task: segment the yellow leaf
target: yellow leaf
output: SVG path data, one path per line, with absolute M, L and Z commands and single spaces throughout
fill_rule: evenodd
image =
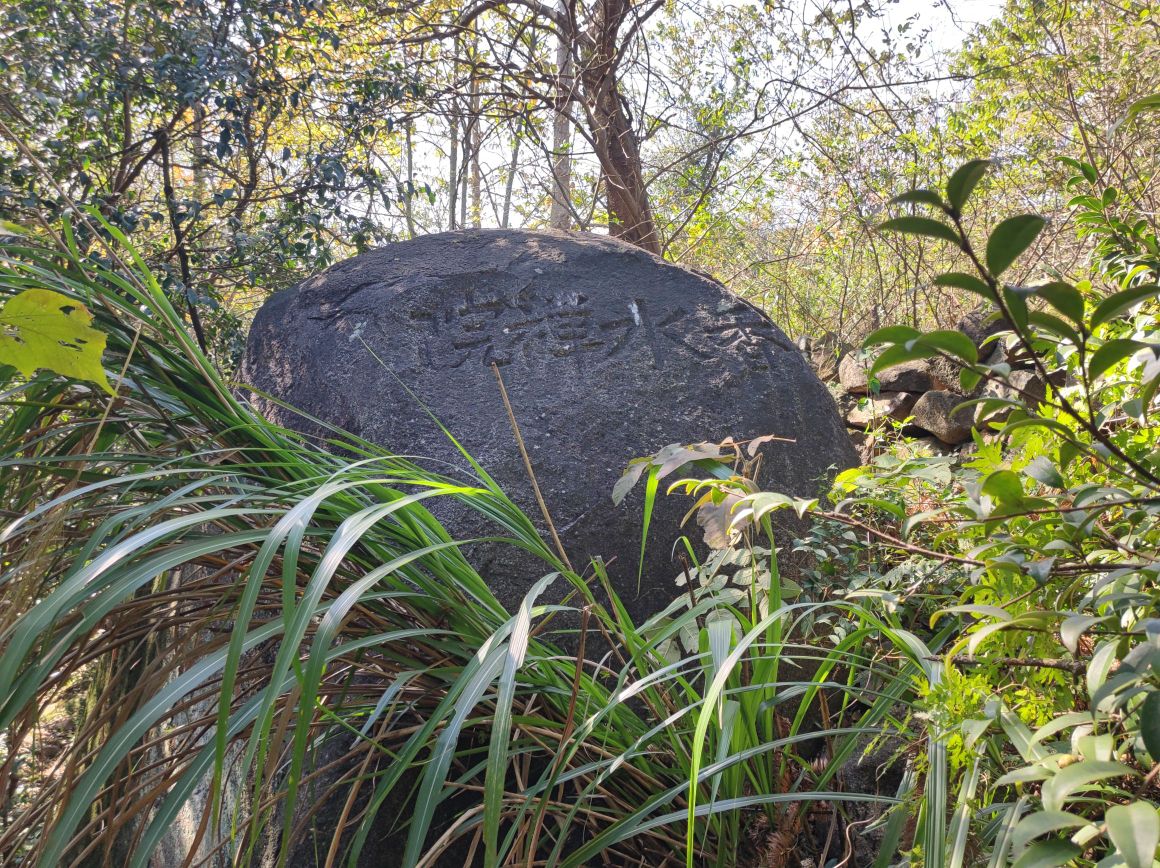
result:
M 37 369 L 45 369 L 70 378 L 94 382 L 112 395 L 101 360 L 106 343 L 106 335 L 91 326 L 92 316 L 84 306 L 61 294 L 45 289 L 29 289 L 12 298 L 0 313 L 0 363 L 13 366 L 24 376 L 31 377 Z

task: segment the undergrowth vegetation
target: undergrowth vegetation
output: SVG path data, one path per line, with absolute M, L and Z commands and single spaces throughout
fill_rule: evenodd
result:
M 541 539 L 533 525 L 465 454 L 463 479 L 438 475 L 336 432 L 328 452 L 254 416 L 213 368 L 153 277 L 113 228 L 89 214 L 80 229 L 105 239 L 101 256 L 81 255 L 68 225 L 57 248 L 44 248 L 18 235 L 4 246 L 0 282 L 11 299 L 31 289 L 56 293 L 61 308 L 88 310 L 107 343 L 103 360 L 114 393 L 46 371 L 9 383 L 3 427 L 4 552 L 0 724 L 6 734 L 2 789 L 10 795 L 0 846 L 4 860 L 40 864 L 147 864 L 155 851 L 208 863 L 353 864 L 391 846 L 404 864 L 544 861 L 566 865 L 679 857 L 689 864 L 735 864 L 739 854 L 798 839 L 823 801 L 830 813 L 818 848 L 841 854 L 841 805 L 878 798 L 837 787 L 837 772 L 864 744 L 898 728 L 907 697 L 937 669 L 928 649 L 889 618 L 858 604 L 783 600 L 768 522 L 749 541 L 765 572 L 758 609 L 710 591 L 639 626 L 618 606 L 595 602 L 604 572 L 598 562 L 577 575 Z M 542 565 L 519 612 L 505 613 L 460 548 L 483 543 L 523 548 Z M 493 522 L 493 538 L 452 540 L 427 508 L 437 498 L 455 498 Z M 49 761 L 37 750 L 46 720 L 70 702 L 75 722 Z M 841 642 L 815 647 L 804 627 L 830 609 L 848 625 Z M 536 599 L 553 581 L 573 588 L 566 604 L 541 605 Z M 337 794 L 338 817 L 316 813 Z M 577 626 L 556 631 L 566 609 Z
M 837 478 L 830 493 L 805 501 L 753 486 L 748 443 L 677 445 L 631 464 L 613 497 L 643 483 L 649 510 L 661 492 L 688 496 L 713 553 L 701 559 L 690 544 L 668 609 L 635 625 L 613 594 L 600 561 L 573 568 L 466 452 L 458 472 L 436 472 L 337 431 L 321 446 L 266 422 L 237 397 L 129 241 L 95 211 L 79 211 L 52 233 L 11 229 L 0 250 L 7 383 L 0 420 L 0 547 L 1 860 L 36 865 L 150 864 L 159 852 L 197 864 L 374 864 L 388 853 L 403 865 L 488 864 L 876 865 L 1153 866 L 1160 841 L 1160 522 L 1160 457 L 1154 400 L 1160 381 L 1160 247 L 1151 220 L 1097 182 L 1096 167 L 1071 159 L 1077 227 L 1092 251 L 1089 269 L 1023 287 L 1003 278 L 1046 226 L 1036 214 L 1012 215 L 986 231 L 971 219 L 970 198 L 991 164 L 969 161 L 940 190 L 910 190 L 881 229 L 941 240 L 962 262 L 934 282 L 946 292 L 979 297 L 1004 325 L 991 339 L 1032 365 L 1046 387 L 1041 401 L 1011 385 L 1011 367 L 955 331 L 889 326 L 870 335 L 875 369 L 935 355 L 956 365 L 967 393 L 986 381 L 1006 388 L 964 401 L 978 422 L 973 450 L 932 456 L 900 443 Z M 472 562 L 480 546 L 515 546 L 537 563 L 518 611 L 505 612 Z M 447 498 L 486 517 L 494 531 L 485 539 L 453 539 L 434 516 Z M 25 357 L 36 334 L 71 361 Z

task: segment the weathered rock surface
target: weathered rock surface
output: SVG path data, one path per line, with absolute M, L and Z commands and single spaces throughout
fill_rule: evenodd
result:
M 825 382 L 838 382 L 839 364 L 851 349 L 833 333 L 827 332 L 818 338 L 805 337 L 798 339 L 798 346 L 819 378 Z
M 914 360 L 882 370 L 876 375 L 880 392 L 923 392 L 933 387 L 927 360 Z M 872 364 L 872 359 L 863 357 L 859 352 L 849 352 L 841 361 L 839 368 L 839 381 L 848 393 L 862 395 L 869 393 L 869 370 Z
M 1003 331 L 1008 331 L 1012 328 L 1010 322 L 997 314 L 994 308 L 989 305 L 981 305 L 963 316 L 956 324 L 955 328 L 968 336 L 983 356 L 989 354 L 987 348 L 995 342 L 987 343 L 987 339 Z
M 901 392 L 889 392 L 859 402 L 846 413 L 846 421 L 849 426 L 856 428 L 864 428 L 868 425 L 881 422 L 887 418 L 902 421 L 909 416 L 919 396 L 913 393 Z
M 1020 405 L 1033 409 L 1046 398 L 1046 385 L 1035 370 L 1014 370 L 1009 373 L 1005 382 L 986 381 L 981 391 L 980 398 L 1000 398 L 1016 402 Z M 974 409 L 974 422 L 981 427 L 985 423 L 1000 423 L 1006 420 L 1015 408 L 1014 404 L 988 408 L 986 404 L 977 404 Z
M 963 390 L 960 379 L 961 365 L 947 358 L 939 356 L 930 360 L 930 370 L 934 389 L 953 392 L 970 397 L 978 397 L 983 391 L 986 381 L 982 380 L 969 390 Z M 1006 359 L 1006 350 L 1001 344 L 993 343 L 984 346 L 980 351 L 981 363 L 991 366 L 1004 363 Z
M 915 404 L 912 412 L 914 425 L 932 434 L 942 442 L 952 446 L 963 443 L 970 439 L 973 420 L 971 410 L 967 408 L 954 412 L 954 408 L 963 401 L 963 396 L 950 392 L 933 390 L 925 393 Z
M 640 490 L 615 509 L 609 494 L 629 460 L 671 443 L 777 435 L 795 440 L 764 445 L 760 484 L 796 495 L 815 495 L 828 472 L 857 463 L 832 397 L 782 331 L 755 308 L 728 293 L 719 284 L 619 242 L 596 236 L 477 230 L 421 237 L 358 256 L 271 298 L 259 312 L 250 333 L 242 379 L 305 412 L 394 451 L 452 463 L 468 472 L 462 458 L 406 389 L 411 389 L 534 520 L 540 518 L 491 367 L 502 373 L 543 494 L 570 558 L 578 568 L 598 554 L 611 562 L 610 573 L 631 614 L 639 619 L 665 606 L 677 592 L 670 555 L 688 501 L 675 496 L 658 498 L 643 579 L 638 594 L 637 569 L 642 513 Z M 475 561 L 503 604 L 515 606 L 542 569 L 505 551 L 489 550 Z M 457 537 L 476 536 L 489 530 L 478 515 L 444 505 L 439 515 Z M 254 401 L 270 419 L 309 434 L 322 434 L 317 424 L 257 396 Z

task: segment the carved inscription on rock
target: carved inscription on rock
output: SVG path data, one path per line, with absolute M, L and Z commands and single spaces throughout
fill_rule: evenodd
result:
M 744 303 L 726 303 L 708 315 L 702 310 L 696 315 L 684 307 L 677 307 L 654 320 L 645 299 L 626 299 L 623 314 L 595 310 L 591 300 L 584 292 L 543 288 L 527 284 L 510 290 L 465 288 L 461 298 L 444 298 L 415 307 L 408 313 L 413 323 L 426 326 L 439 340 L 437 353 L 425 345 L 425 363 L 438 368 L 457 368 L 469 364 L 506 366 L 517 360 L 529 361 L 547 356 L 597 361 L 613 358 L 633 341 L 647 342 L 658 365 L 674 352 L 721 364 L 736 376 L 747 377 L 753 370 L 770 371 L 779 341 L 776 329 Z M 665 338 L 663 347 L 657 347 L 657 336 Z
M 409 311 L 411 320 L 426 325 L 434 335 L 440 336 L 440 354 L 430 356 L 427 361 L 438 367 L 457 368 L 467 363 L 505 366 L 517 360 L 546 355 L 558 358 L 591 356 L 596 359 L 613 357 L 625 347 L 644 323 L 643 302 L 630 300 L 622 317 L 596 313 L 589 297 L 582 292 L 534 287 L 530 284 L 509 291 L 466 289 L 462 298 L 424 304 Z

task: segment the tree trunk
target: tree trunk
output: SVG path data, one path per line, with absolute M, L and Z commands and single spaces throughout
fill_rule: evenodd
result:
M 457 226 L 457 216 L 460 184 L 459 159 L 459 101 L 453 90 L 451 104 L 450 129 L 450 159 L 448 189 L 449 197 L 449 230 L 455 230 Z M 454 83 L 457 78 L 459 69 L 459 40 L 455 39 L 452 63 L 452 79 Z
M 481 228 L 482 200 L 482 184 L 480 160 L 482 141 L 482 108 L 480 79 L 477 70 L 478 36 L 473 32 L 471 49 L 472 53 L 471 60 L 472 67 L 470 108 L 471 116 L 469 126 L 470 130 L 471 166 L 470 189 L 471 193 L 470 210 L 471 225 L 475 228 Z
M 404 209 L 408 238 L 412 240 L 415 236 L 415 230 L 413 208 L 413 198 L 415 193 L 412 132 L 413 121 L 408 120 L 405 127 L 406 187 L 405 185 Z
M 574 81 L 572 58 L 572 41 L 567 33 L 558 34 L 556 52 L 557 77 L 555 97 L 553 133 L 552 180 L 550 226 L 555 229 L 567 231 L 572 227 L 571 204 L 571 161 L 570 156 L 572 132 L 570 118 L 570 111 Z M 558 7 L 563 15 L 568 16 L 566 0 L 560 0 Z
M 456 99 L 453 98 L 452 112 L 450 119 L 450 160 L 448 186 L 449 197 L 448 230 L 456 229 L 459 192 L 458 153 L 459 130 Z
M 518 135 L 514 135 L 510 162 L 506 180 L 502 210 L 501 227 L 507 229 L 510 225 L 510 216 L 515 176 L 518 168 L 518 162 L 521 139 Z
M 638 143 L 620 93 L 616 67 L 618 60 L 618 32 L 629 11 L 628 0 L 598 0 L 598 6 L 589 30 L 591 54 L 585 61 L 580 75 L 586 112 L 591 129 L 595 152 L 604 175 L 611 234 L 657 255 L 662 252 L 644 181 Z

